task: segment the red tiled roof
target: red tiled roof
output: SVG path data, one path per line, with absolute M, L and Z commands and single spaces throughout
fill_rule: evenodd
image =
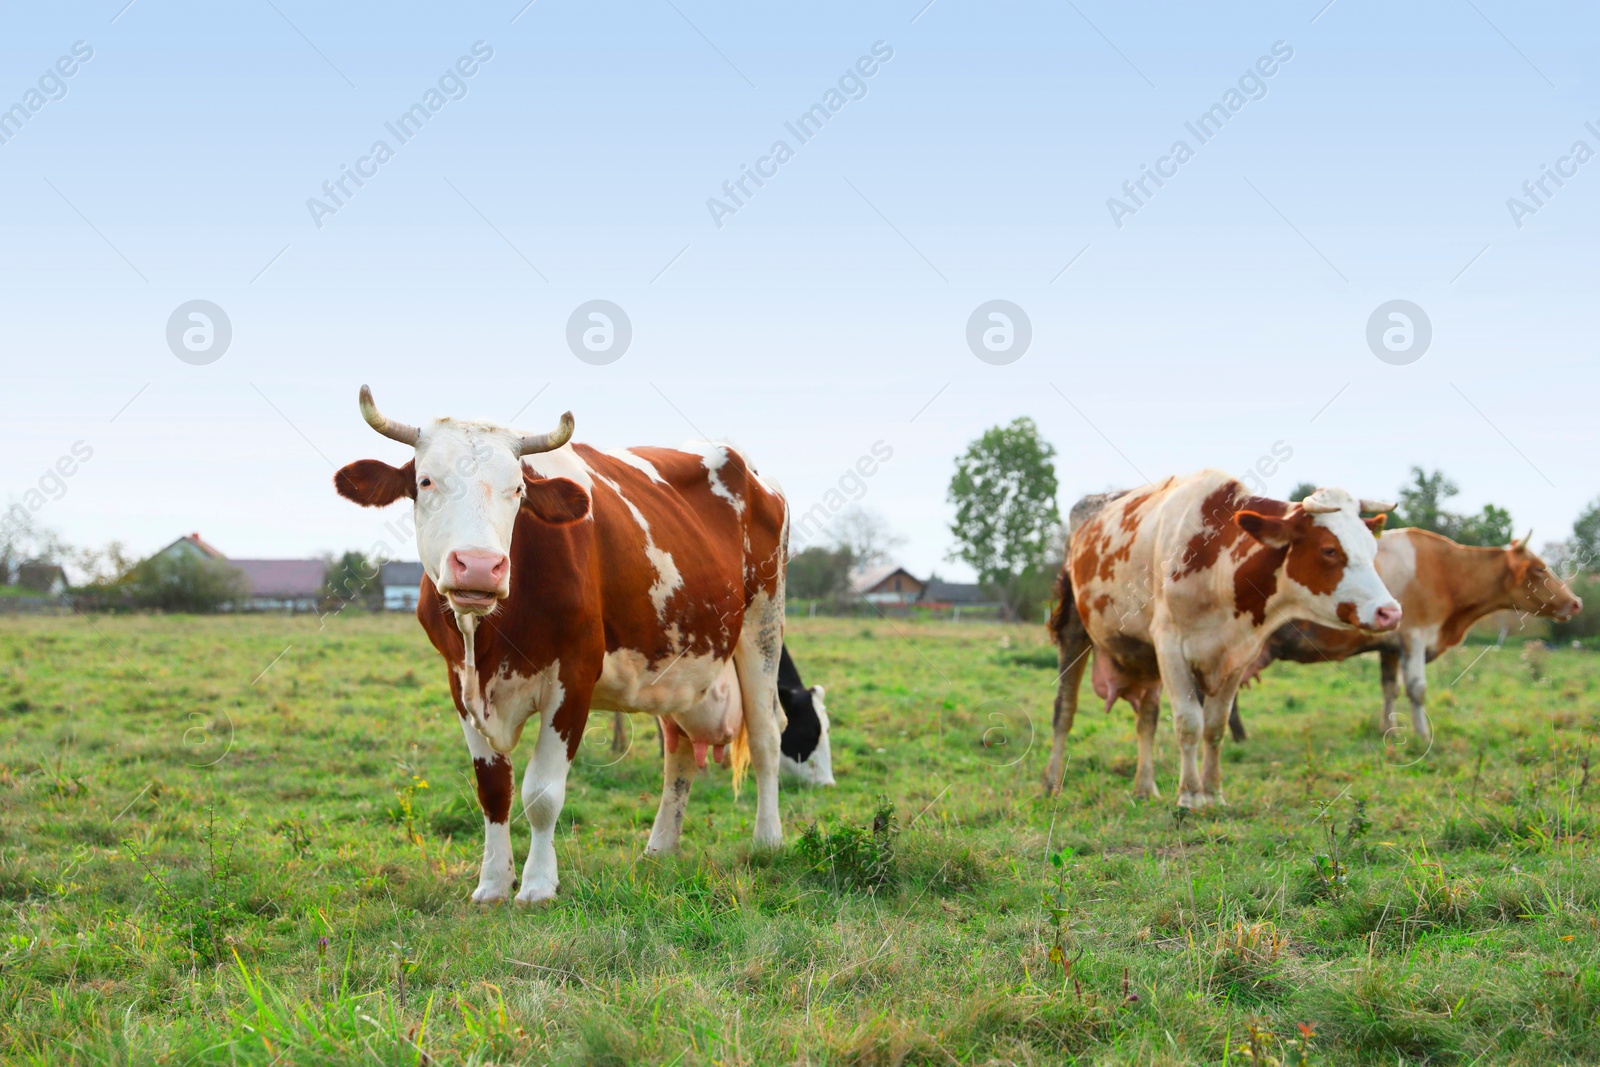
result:
M 189 542 L 207 556 L 216 559 L 226 559 L 223 553 L 202 539 L 199 533 L 195 532 L 178 539 Z

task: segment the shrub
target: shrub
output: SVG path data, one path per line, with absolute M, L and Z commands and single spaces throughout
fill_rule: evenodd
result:
M 829 884 L 836 891 L 859 890 L 874 893 L 881 889 L 892 889 L 898 880 L 898 869 L 893 842 L 899 831 L 893 803 L 883 798 L 875 813 L 870 830 L 848 825 L 826 832 L 815 821 L 802 832 L 796 847 L 797 852 L 812 874 Z
M 135 566 L 119 584 L 127 606 L 173 612 L 209 613 L 240 600 L 247 594 L 244 574 L 224 561 L 187 554 L 153 556 Z

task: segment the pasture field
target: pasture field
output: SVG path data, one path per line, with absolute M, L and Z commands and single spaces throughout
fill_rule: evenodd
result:
M 785 851 L 752 856 L 753 789 L 736 799 L 720 767 L 696 784 L 680 857 L 640 858 L 660 790 L 654 729 L 636 720 L 637 744 L 612 765 L 608 721 L 597 721 L 573 772 L 560 837 L 561 894 L 544 910 L 471 906 L 482 835 L 469 764 L 439 662 L 411 617 L 350 615 L 327 622 L 287 617 L 44 617 L 0 621 L 0 1058 L 16 1063 L 1189 1064 L 1600 1063 L 1600 879 L 1595 846 L 1600 786 L 1588 763 L 1600 718 L 1600 660 L 1589 652 L 1460 647 L 1429 668 L 1438 738 L 1428 751 L 1385 745 L 1376 732 L 1377 660 L 1314 668 L 1280 663 L 1243 700 L 1251 740 L 1225 748 L 1226 807 L 1177 816 L 1171 720 L 1158 735 L 1160 801 L 1132 801 L 1133 726 L 1125 704 L 1109 717 L 1085 699 L 1061 796 L 1040 795 L 1056 666 L 1042 627 L 795 618 L 788 640 L 807 681 L 828 687 L 838 788 L 784 791 Z

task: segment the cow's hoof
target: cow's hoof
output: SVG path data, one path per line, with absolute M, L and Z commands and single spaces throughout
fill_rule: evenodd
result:
M 1159 788 L 1153 783 L 1138 786 L 1134 791 L 1134 798 L 1140 800 L 1159 799 L 1161 795 Z
M 492 905 L 505 903 L 510 897 L 510 887 L 487 885 L 479 885 L 473 892 L 470 898 L 472 903 L 482 905 Z
M 775 852 L 781 850 L 783 843 L 781 832 L 769 834 L 757 834 L 753 840 L 753 849 L 758 852 Z
M 1181 807 L 1196 810 L 1203 808 L 1209 804 L 1210 800 L 1202 793 L 1190 791 L 1184 791 L 1180 793 L 1177 803 Z
M 515 896 L 515 903 L 519 906 L 538 906 L 547 904 L 554 900 L 557 889 L 556 885 L 547 883 L 530 885 L 524 888 Z
M 669 845 L 650 842 L 644 851 L 645 858 L 656 858 L 671 855 L 677 852 L 678 848 L 676 843 Z

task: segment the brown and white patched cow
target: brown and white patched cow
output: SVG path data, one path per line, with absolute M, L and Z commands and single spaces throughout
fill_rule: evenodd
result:
M 1374 650 L 1380 654 L 1383 701 L 1378 720 L 1380 734 L 1396 729 L 1393 717 L 1401 677 L 1411 706 L 1413 731 L 1423 741 L 1432 735 L 1426 709 L 1426 664 L 1462 641 L 1471 626 L 1492 612 L 1508 610 L 1565 621 L 1582 610 L 1582 600 L 1527 546 L 1533 532 L 1505 547 L 1464 546 L 1438 534 L 1415 528 L 1386 531 L 1378 541 L 1376 566 L 1381 577 L 1403 606 L 1404 619 L 1398 630 L 1383 635 L 1333 629 L 1310 623 L 1285 624 L 1269 637 L 1257 665 L 1258 670 L 1279 659 L 1307 663 L 1333 662 Z M 1236 738 L 1244 732 L 1235 707 L 1231 725 Z
M 779 846 L 778 780 L 781 721 L 777 683 L 783 628 L 787 506 L 780 492 L 762 481 L 737 452 L 722 445 L 701 445 L 694 451 L 643 447 L 608 453 L 568 443 L 574 426 L 569 412 L 551 434 L 525 435 L 492 424 L 443 418 L 418 428 L 383 417 L 362 387 L 362 415 L 380 434 L 415 448 L 412 459 L 399 468 L 374 459 L 351 463 L 334 477 L 338 493 L 366 507 L 412 498 L 424 577 L 417 616 L 448 667 L 450 686 L 473 762 L 485 824 L 485 850 L 474 902 L 503 901 L 512 894 L 514 872 L 509 820 L 513 794 L 512 752 L 530 719 L 538 716 L 537 739 L 521 785 L 521 806 L 532 827 L 532 841 L 515 901 L 534 904 L 554 897 L 559 883 L 553 837 L 570 765 L 579 750 L 591 708 L 658 716 L 668 740 L 663 795 L 646 851 L 669 852 L 678 844 L 690 787 L 707 749 L 730 751 L 736 776 L 748 761 L 756 780 L 755 844 Z
M 1062 672 L 1047 786 L 1059 789 L 1065 740 L 1075 715 L 1078 687 L 1092 647 L 1094 689 L 1109 708 L 1120 697 L 1136 708 L 1138 741 L 1137 796 L 1155 796 L 1153 745 L 1162 688 L 1169 694 L 1181 755 L 1178 804 L 1191 808 L 1221 802 L 1220 745 L 1235 692 L 1271 632 L 1291 619 L 1309 619 L 1331 626 L 1385 632 L 1397 628 L 1403 612 L 1375 570 L 1376 536 L 1384 519 L 1361 520 L 1361 503 L 1341 489 L 1321 489 L 1298 505 L 1250 495 L 1236 479 L 1219 471 L 1205 471 L 1133 490 L 1107 504 L 1070 536 L 1056 617 L 1075 609 L 1082 623 L 1081 650 L 1061 645 Z M 1199 758 L 1201 741 L 1205 744 L 1203 773 Z

